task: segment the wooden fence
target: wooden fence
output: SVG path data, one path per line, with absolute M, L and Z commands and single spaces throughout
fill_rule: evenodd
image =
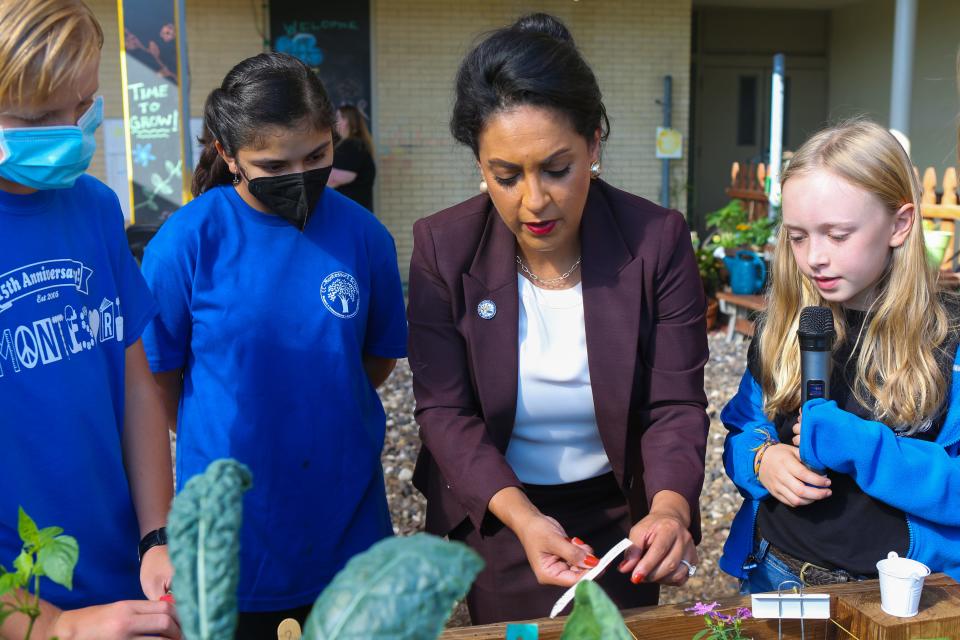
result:
M 941 262 L 941 270 L 954 272 L 960 269 L 960 240 L 957 222 L 960 218 L 960 204 L 958 204 L 958 184 L 957 169 L 953 166 L 945 170 L 942 181 L 938 180 L 935 169 L 929 167 L 924 171 L 922 179 L 921 214 L 924 219 L 934 221 L 940 230 L 953 233 L 951 243 Z M 917 176 L 920 177 L 917 169 Z
M 924 219 L 934 221 L 940 230 L 952 232 L 953 236 L 949 250 L 945 252 L 941 269 L 951 271 L 960 271 L 960 229 L 957 224 L 960 219 L 960 193 L 958 193 L 958 172 L 956 167 L 946 168 L 941 181 L 933 167 L 927 167 L 921 176 L 919 169 L 914 167 L 917 177 L 922 186 L 921 205 L 921 214 Z M 768 196 L 764 188 L 767 172 L 765 163 L 746 163 L 732 162 L 730 185 L 724 191 L 732 199 L 739 199 L 747 210 L 751 221 L 768 216 Z

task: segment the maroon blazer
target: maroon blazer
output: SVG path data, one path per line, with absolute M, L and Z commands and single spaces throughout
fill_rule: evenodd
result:
M 690 504 L 693 537 L 699 542 L 699 498 L 704 476 L 704 455 L 708 425 L 702 370 L 708 358 L 704 313 L 705 301 L 687 225 L 681 215 L 595 180 L 591 184 L 581 224 L 583 302 L 588 360 L 598 431 L 616 479 L 631 507 L 633 522 L 645 516 L 654 494 L 666 488 L 682 494 Z M 413 482 L 427 498 L 426 530 L 444 536 L 469 517 L 476 529 L 491 521 L 486 508 L 493 495 L 507 486 L 523 487 L 504 457 L 514 425 L 517 398 L 519 301 L 515 237 L 502 221 L 487 195 L 481 195 L 416 222 L 409 280 L 409 356 L 416 402 L 415 414 L 423 443 Z M 487 320 L 478 315 L 478 303 L 489 300 L 496 304 L 496 316 Z

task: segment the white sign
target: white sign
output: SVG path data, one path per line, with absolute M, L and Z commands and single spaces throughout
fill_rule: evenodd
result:
M 682 158 L 683 146 L 683 137 L 681 132 L 673 128 L 657 127 L 656 136 L 656 158 L 661 159 L 678 159 Z

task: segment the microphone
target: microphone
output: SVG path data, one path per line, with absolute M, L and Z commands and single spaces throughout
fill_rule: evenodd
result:
M 819 398 L 829 399 L 831 370 L 832 366 L 832 348 L 835 336 L 832 311 L 828 308 L 819 306 L 807 306 L 801 312 L 797 331 L 801 360 L 801 400 L 804 404 L 808 399 Z

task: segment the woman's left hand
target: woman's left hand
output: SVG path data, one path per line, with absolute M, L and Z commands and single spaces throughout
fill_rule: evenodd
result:
M 677 494 L 672 494 L 683 503 L 682 507 L 674 498 L 670 506 L 658 508 L 656 497 L 649 514 L 631 528 L 629 538 L 634 544 L 625 553 L 625 558 L 618 568 L 621 573 L 631 573 L 631 580 L 635 585 L 644 582 L 680 586 L 689 579 L 688 567 L 681 561 L 686 561 L 696 567 L 698 560 L 698 554 L 688 527 L 688 517 L 684 512 L 687 503 Z
M 167 545 L 157 545 L 147 550 L 142 559 L 140 571 L 141 584 L 144 594 L 148 600 L 158 600 L 171 590 L 173 570 L 169 557 Z

